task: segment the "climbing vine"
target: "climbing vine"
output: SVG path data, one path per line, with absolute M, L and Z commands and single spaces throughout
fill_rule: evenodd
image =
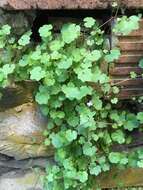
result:
M 121 152 L 117 151 L 114 145 L 129 144 L 132 140 L 127 131 L 132 131 L 139 128 L 143 121 L 143 112 L 137 113 L 132 113 L 128 110 L 115 109 L 118 102 L 118 94 L 121 90 L 111 83 L 110 76 L 102 71 L 102 65 L 107 66 L 119 58 L 120 54 L 120 50 L 116 48 L 109 50 L 105 45 L 106 36 L 97 21 L 94 18 L 86 17 L 81 25 L 71 23 L 62 25 L 60 33 L 55 33 L 51 24 L 42 26 L 39 30 L 39 34 L 41 38 L 41 42 L 37 45 L 30 41 L 31 31 L 27 32 L 18 40 L 11 35 L 11 27 L 5 24 L 0 30 L 0 86 L 3 88 L 12 83 L 25 80 L 37 81 L 39 88 L 35 95 L 36 102 L 40 105 L 42 113 L 48 118 L 48 122 L 47 129 L 44 133 L 46 146 L 53 146 L 54 152 L 55 165 L 48 165 L 46 169 L 46 175 L 44 178 L 44 189 L 47 190 L 92 190 L 92 188 L 97 186 L 95 177 L 101 173 L 110 170 L 113 165 L 120 167 L 143 167 L 143 150 L 140 149 L 132 152 L 123 151 Z M 128 17 L 124 16 L 117 19 L 112 32 L 124 35 L 128 34 L 133 30 L 138 29 L 140 16 L 134 16 Z M 141 60 L 140 65 L 143 65 Z

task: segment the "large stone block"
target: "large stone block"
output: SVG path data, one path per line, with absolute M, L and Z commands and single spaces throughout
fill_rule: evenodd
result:
M 33 102 L 34 98 L 34 92 L 35 92 L 37 88 L 37 84 L 33 82 L 26 82 L 24 81 L 16 84 L 15 83 L 10 85 L 5 88 L 0 88 L 0 92 L 2 93 L 2 97 L 0 99 L 0 111 L 14 107 L 24 104 L 24 103 Z
M 36 173 L 32 171 L 24 171 L 26 172 L 20 171 L 16 171 L 18 172 L 12 171 L 14 172 L 10 172 L 4 175 L 0 178 L 0 189 L 3 190 L 43 190 L 42 185 L 40 181 L 40 175 L 43 173 Z
M 18 160 L 32 157 L 49 156 L 53 155 L 53 151 L 51 147 L 45 147 L 43 143 L 44 141 L 43 131 L 45 130 L 47 125 L 47 121 L 41 114 L 38 108 L 35 104 L 31 103 L 27 103 L 10 109 L 8 109 L 2 112 L 0 112 L 0 153 L 13 157 Z
M 0 7 L 10 9 L 20 10 L 23 9 L 62 9 L 101 9 L 105 9 L 111 6 L 114 1 L 114 0 L 75 0 L 1 0 L 0 3 Z M 120 6 L 124 6 L 128 8 L 143 8 L 143 0 L 121 0 L 117 2 L 122 5 Z

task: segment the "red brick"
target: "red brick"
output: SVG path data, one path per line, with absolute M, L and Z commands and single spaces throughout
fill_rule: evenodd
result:
M 138 52 L 136 53 L 132 52 L 132 55 L 129 51 L 129 53 L 123 54 L 120 56 L 119 60 L 117 60 L 117 63 L 125 64 L 126 63 L 130 63 L 131 64 L 136 63 L 140 62 L 138 61 L 143 58 L 143 53 L 142 52 Z
M 124 41 L 125 40 L 119 41 L 118 45 L 120 49 L 120 50 L 125 51 L 132 51 L 139 50 L 143 49 L 143 41 L 138 41 L 138 39 L 135 41 L 133 41 L 129 39 L 128 40 L 127 42 L 126 40 Z
M 138 97 L 143 96 L 143 89 L 140 85 L 140 88 L 129 88 L 129 87 L 121 89 L 118 97 L 120 98 L 118 99 L 131 99 L 133 97 Z
M 137 74 L 142 74 L 143 72 L 143 70 L 138 67 L 132 67 L 128 66 L 127 68 L 127 66 L 123 67 L 119 67 L 118 65 L 112 68 L 110 68 L 110 71 L 109 71 L 112 76 L 125 76 L 130 75 L 130 72 L 135 72 Z
M 118 78 L 115 78 L 112 80 L 112 84 L 115 84 L 116 86 L 129 87 L 137 87 L 140 86 L 138 87 L 143 86 L 143 79 L 141 78 L 132 79 L 130 78 L 122 78 L 122 80 L 119 76 Z

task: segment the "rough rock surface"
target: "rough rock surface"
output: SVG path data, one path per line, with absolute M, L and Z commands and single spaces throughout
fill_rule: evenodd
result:
M 49 156 L 53 154 L 52 148 L 48 148 L 43 145 L 44 138 L 42 134 L 47 124 L 47 121 L 43 117 L 35 104 L 31 103 L 27 103 L 4 111 L 5 112 L 0 112 L 0 153 L 13 157 L 16 159 L 24 159 L 32 157 Z
M 0 89 L 0 90 L 2 94 L 2 98 L 0 100 L 0 112 L 10 108 L 18 106 L 24 104 L 24 103 L 33 102 L 33 94 L 36 89 L 37 85 L 35 83 L 31 82 L 20 82 L 22 83 L 13 84 L 3 89 Z
M 10 9 L 17 9 L 15 10 L 22 9 L 75 9 L 79 8 L 86 9 L 96 9 L 94 8 L 100 9 L 104 9 L 110 7 L 111 7 L 112 2 L 115 2 L 112 0 L 73 0 L 1 0 L 0 3 L 0 7 Z M 121 5 L 126 7 L 129 8 L 137 8 L 142 7 L 143 9 L 143 0 L 118 0 L 118 1 Z
M 42 173 L 42 171 L 37 173 L 33 172 L 35 171 L 13 171 L 3 175 L 0 179 L 0 190 L 43 190 L 42 185 L 40 181 L 40 176 Z

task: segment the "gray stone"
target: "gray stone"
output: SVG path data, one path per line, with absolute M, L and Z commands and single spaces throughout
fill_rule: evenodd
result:
M 42 158 L 35 158 L 20 160 L 16 160 L 12 159 L 12 158 L 6 161 L 0 161 L 0 175 L 2 174 L 1 169 L 1 167 L 6 168 L 8 168 L 12 170 L 13 169 L 17 169 L 24 170 L 32 168 L 42 168 L 42 169 L 46 168 L 47 164 L 51 164 L 53 165 L 55 163 L 52 157 L 44 158 L 40 157 Z
M 43 156 L 49 156 L 53 155 L 53 148 L 51 147 L 47 147 L 43 145 L 44 139 L 43 132 L 46 128 L 47 124 L 47 121 L 41 114 L 38 107 L 33 103 L 28 103 L 9 109 L 8 109 L 2 112 L 0 112 L 0 153 L 13 157 L 18 160 L 22 159 L 38 157 Z
M 33 82 L 26 82 L 25 81 L 15 84 L 11 84 L 5 88 L 0 89 L 0 90 L 2 94 L 2 98 L 0 98 L 0 112 L 10 108 L 15 107 L 21 105 L 25 103 L 31 102 L 35 101 L 33 99 L 33 93 L 36 89 L 37 88 L 37 84 Z
M 44 174 L 45 173 L 41 173 L 43 172 L 39 170 L 39 172 L 34 172 L 33 170 L 30 170 L 26 171 L 16 171 L 7 173 L 0 177 L 0 190 L 43 190 L 42 185 L 42 183 L 40 181 L 40 176 Z

